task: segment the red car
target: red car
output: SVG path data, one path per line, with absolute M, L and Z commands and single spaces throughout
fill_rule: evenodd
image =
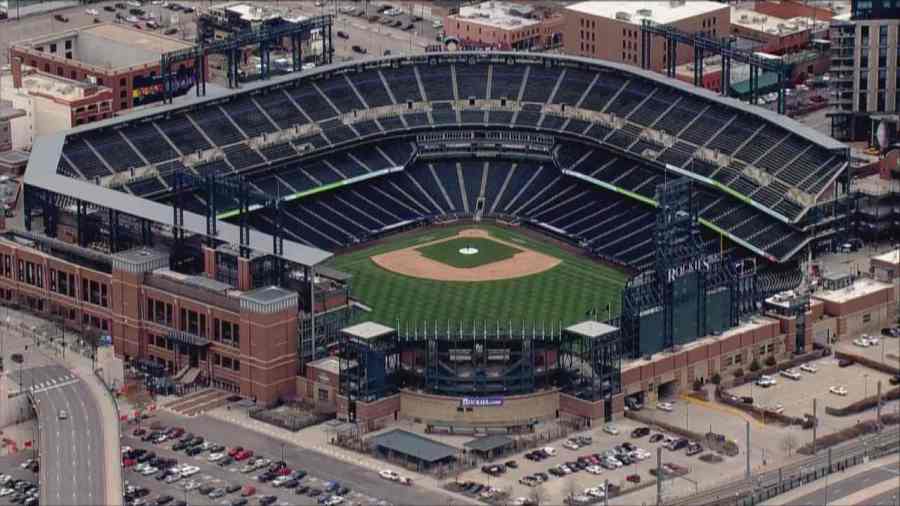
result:
M 640 483 L 641 479 L 639 475 L 636 474 L 632 474 L 626 477 L 627 481 L 634 483 Z
M 123 458 L 123 464 L 122 462 L 123 467 L 131 467 L 135 465 L 136 461 L 133 459 Z
M 287 476 L 291 474 L 292 472 L 293 471 L 289 468 L 287 467 L 283 467 L 278 470 L 277 474 L 281 476 Z
M 233 458 L 237 461 L 241 461 L 245 460 L 249 458 L 253 455 L 253 452 L 249 450 L 242 450 L 236 454 Z
M 239 453 L 243 451 L 243 448 L 239 446 L 232 448 L 228 451 L 228 455 L 233 458 Z

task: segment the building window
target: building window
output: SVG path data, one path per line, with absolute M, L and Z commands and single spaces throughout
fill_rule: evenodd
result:
M 65 43 L 65 49 L 70 50 L 68 49 L 72 49 L 72 41 L 70 40 L 66 40 Z
M 321 401 L 326 401 L 326 403 L 329 399 L 328 390 L 326 389 L 320 389 L 322 388 L 318 389 L 318 400 Z
M 863 313 L 862 319 L 863 323 L 869 323 L 871 320 L 871 313 L 865 313 L 864 315 Z
M 50 46 L 50 52 L 52 53 L 56 53 L 57 51 L 57 44 L 53 43 L 51 43 Z

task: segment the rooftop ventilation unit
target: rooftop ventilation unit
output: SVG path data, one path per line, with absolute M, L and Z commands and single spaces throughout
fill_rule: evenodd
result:
M 638 9 L 636 12 L 638 16 L 645 17 L 651 17 L 652 15 L 652 10 L 650 9 Z
M 615 19 L 625 21 L 631 21 L 631 14 L 627 12 L 621 11 L 615 13 Z

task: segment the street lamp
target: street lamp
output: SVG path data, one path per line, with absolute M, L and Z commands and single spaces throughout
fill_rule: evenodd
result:
M 867 393 L 868 391 L 868 377 L 869 377 L 868 373 L 864 373 L 863 376 L 865 380 L 865 391 L 864 398 L 868 397 Z

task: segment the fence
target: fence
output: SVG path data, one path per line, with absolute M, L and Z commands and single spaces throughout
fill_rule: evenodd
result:
M 900 450 L 900 428 L 894 427 L 880 433 L 856 439 L 854 443 L 844 447 L 831 449 L 826 452 L 820 451 L 817 455 L 796 463 L 786 465 L 774 470 L 757 473 L 746 479 L 714 487 L 692 495 L 664 502 L 668 506 L 754 506 L 774 497 L 829 475 L 889 454 L 896 453 Z
M 97 369 L 92 371 L 102 387 L 102 390 L 110 397 L 117 417 L 119 416 L 119 408 L 116 395 L 114 395 L 100 373 L 102 369 Z M 123 498 L 125 493 L 125 484 L 126 482 L 124 470 L 124 466 L 119 465 L 120 475 L 120 482 L 122 485 L 122 492 Z M 121 441 L 121 423 L 115 423 L 116 431 L 116 441 Z
M 249 409 L 248 413 L 251 418 L 268 423 L 293 432 L 296 432 L 310 426 L 320 424 L 335 417 L 333 413 L 319 413 L 311 411 L 302 413 L 293 413 L 280 411 L 281 406 L 277 406 L 273 408 L 254 407 Z M 287 406 L 294 409 L 311 409 L 306 406 L 298 403 L 292 403 Z

